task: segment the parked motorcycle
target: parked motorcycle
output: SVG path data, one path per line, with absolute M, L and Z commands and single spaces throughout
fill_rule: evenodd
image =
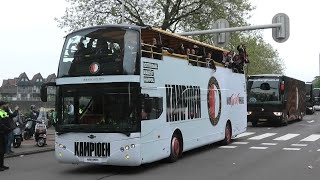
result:
M 26 121 L 26 123 L 23 136 L 24 139 L 27 140 L 31 138 L 33 136 L 35 127 L 35 120 L 31 119 L 32 118 L 27 118 Z
M 16 148 L 20 147 L 22 140 L 23 142 L 22 134 L 20 126 L 20 122 L 18 121 L 16 121 L 16 127 L 13 131 L 14 136 L 13 147 Z
M 36 120 L 35 131 L 34 135 L 35 139 L 36 143 L 37 141 L 37 146 L 42 147 L 47 144 L 46 143 L 47 129 L 47 128 L 44 121 L 42 120 Z

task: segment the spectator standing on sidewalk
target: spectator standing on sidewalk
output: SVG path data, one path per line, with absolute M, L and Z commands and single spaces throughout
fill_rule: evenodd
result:
M 12 119 L 17 116 L 19 112 L 18 113 L 19 108 L 20 107 L 16 106 L 14 111 L 12 113 L 12 111 L 9 106 L 9 103 L 7 102 L 5 102 L 4 109 L 6 113 L 7 113 L 9 117 L 10 131 L 7 135 L 6 138 L 6 146 L 5 153 L 7 154 L 14 153 L 11 149 L 14 138 L 13 130 L 15 129 L 16 125 L 14 120 Z
M 3 171 L 9 169 L 9 167 L 5 166 L 4 165 L 4 157 L 6 144 L 5 139 L 5 135 L 10 132 L 9 116 L 4 109 L 5 104 L 7 104 L 3 101 L 0 101 L 0 171 Z

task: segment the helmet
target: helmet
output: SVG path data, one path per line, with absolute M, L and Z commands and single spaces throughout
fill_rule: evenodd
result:
M 37 107 L 35 105 L 31 105 L 30 108 L 32 110 L 33 110 Z

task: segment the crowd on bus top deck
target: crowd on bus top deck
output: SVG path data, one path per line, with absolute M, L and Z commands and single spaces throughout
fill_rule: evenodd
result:
M 142 42 L 142 50 L 149 51 L 153 51 L 150 53 L 142 52 L 142 56 L 147 57 L 151 57 L 155 59 L 161 59 L 162 54 L 162 50 L 166 50 L 170 53 L 174 53 L 183 55 L 187 55 L 188 58 L 191 65 L 198 66 L 206 67 L 216 69 L 214 61 L 218 61 L 219 63 L 223 63 L 225 67 L 232 69 L 234 72 L 238 72 L 243 73 L 243 68 L 245 64 L 249 63 L 248 56 L 245 45 L 243 44 L 238 45 L 237 48 L 238 53 L 236 53 L 232 50 L 228 52 L 223 52 L 222 60 L 213 60 L 212 58 L 213 52 L 206 52 L 204 48 L 199 48 L 196 44 L 186 48 L 182 42 L 179 47 L 175 49 L 162 45 L 156 38 L 152 38 L 151 46 Z M 88 54 L 103 55 L 111 56 L 117 61 L 119 61 L 119 57 L 114 56 L 121 53 L 120 48 L 113 47 L 113 44 L 100 40 L 96 41 L 96 46 L 97 47 L 93 48 L 93 38 L 87 43 L 86 48 L 82 39 L 77 45 L 77 49 L 74 55 L 74 62 L 80 62 L 83 56 Z
M 155 39 L 157 38 L 153 38 L 152 41 L 151 46 L 142 43 L 142 49 L 146 51 L 152 50 L 153 53 L 156 52 L 153 55 L 149 53 L 142 53 L 142 56 L 149 57 L 153 56 L 154 59 L 161 59 L 161 55 L 157 53 L 161 53 L 162 49 L 166 50 L 170 53 L 174 53 L 183 55 L 187 55 L 188 59 L 190 60 L 190 64 L 196 66 L 208 67 L 214 69 L 216 69 L 212 56 L 213 52 L 205 52 L 205 48 L 200 48 L 196 45 L 189 47 L 185 47 L 182 42 L 179 47 L 175 49 L 164 46 Z M 223 52 L 223 59 L 218 63 L 223 63 L 225 67 L 232 69 L 234 72 L 238 72 L 243 73 L 243 68 L 245 64 L 249 63 L 248 55 L 247 53 L 245 44 L 241 44 L 237 46 L 238 53 L 236 53 L 232 50 L 228 52 Z
M 118 44 L 114 42 L 109 42 L 105 40 L 101 39 L 96 40 L 92 38 L 91 38 L 89 42 L 86 44 L 86 48 L 83 41 L 85 40 L 83 39 L 82 38 L 78 44 L 77 44 L 75 53 L 73 54 L 74 58 L 73 62 L 78 62 L 82 61 L 84 56 L 87 55 L 104 56 L 108 56 L 112 57 L 117 61 L 119 61 L 120 49 L 119 44 Z M 94 41 L 96 42 L 95 47 L 93 47 Z

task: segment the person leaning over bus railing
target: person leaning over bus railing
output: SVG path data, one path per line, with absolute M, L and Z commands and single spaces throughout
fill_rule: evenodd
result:
M 156 38 L 152 38 L 152 45 L 155 47 L 152 47 L 153 52 L 160 53 L 162 53 L 162 49 L 163 45 L 162 44 L 158 42 Z M 163 59 L 161 57 L 161 55 L 157 54 L 153 54 L 153 58 L 156 59 L 161 59 L 159 60 Z
M 142 57 L 152 58 L 152 54 L 150 53 L 151 51 L 151 47 L 143 43 L 145 42 L 142 40 L 141 41 L 142 55 Z
M 186 50 L 182 42 L 179 47 L 175 50 L 175 53 L 179 54 L 184 55 L 186 54 Z
M 233 52 L 232 50 L 228 52 L 224 52 L 223 55 L 223 59 L 222 63 L 223 62 L 225 67 L 230 68 L 232 68 L 234 54 L 234 50 Z
M 206 58 L 205 57 L 206 63 L 206 67 L 216 70 L 216 67 L 213 59 L 212 58 L 212 54 L 209 52 L 208 51 Z
M 189 58 L 190 59 L 193 61 L 190 61 L 190 64 L 194 66 L 197 66 L 197 57 L 195 49 L 192 48 L 190 51 Z

